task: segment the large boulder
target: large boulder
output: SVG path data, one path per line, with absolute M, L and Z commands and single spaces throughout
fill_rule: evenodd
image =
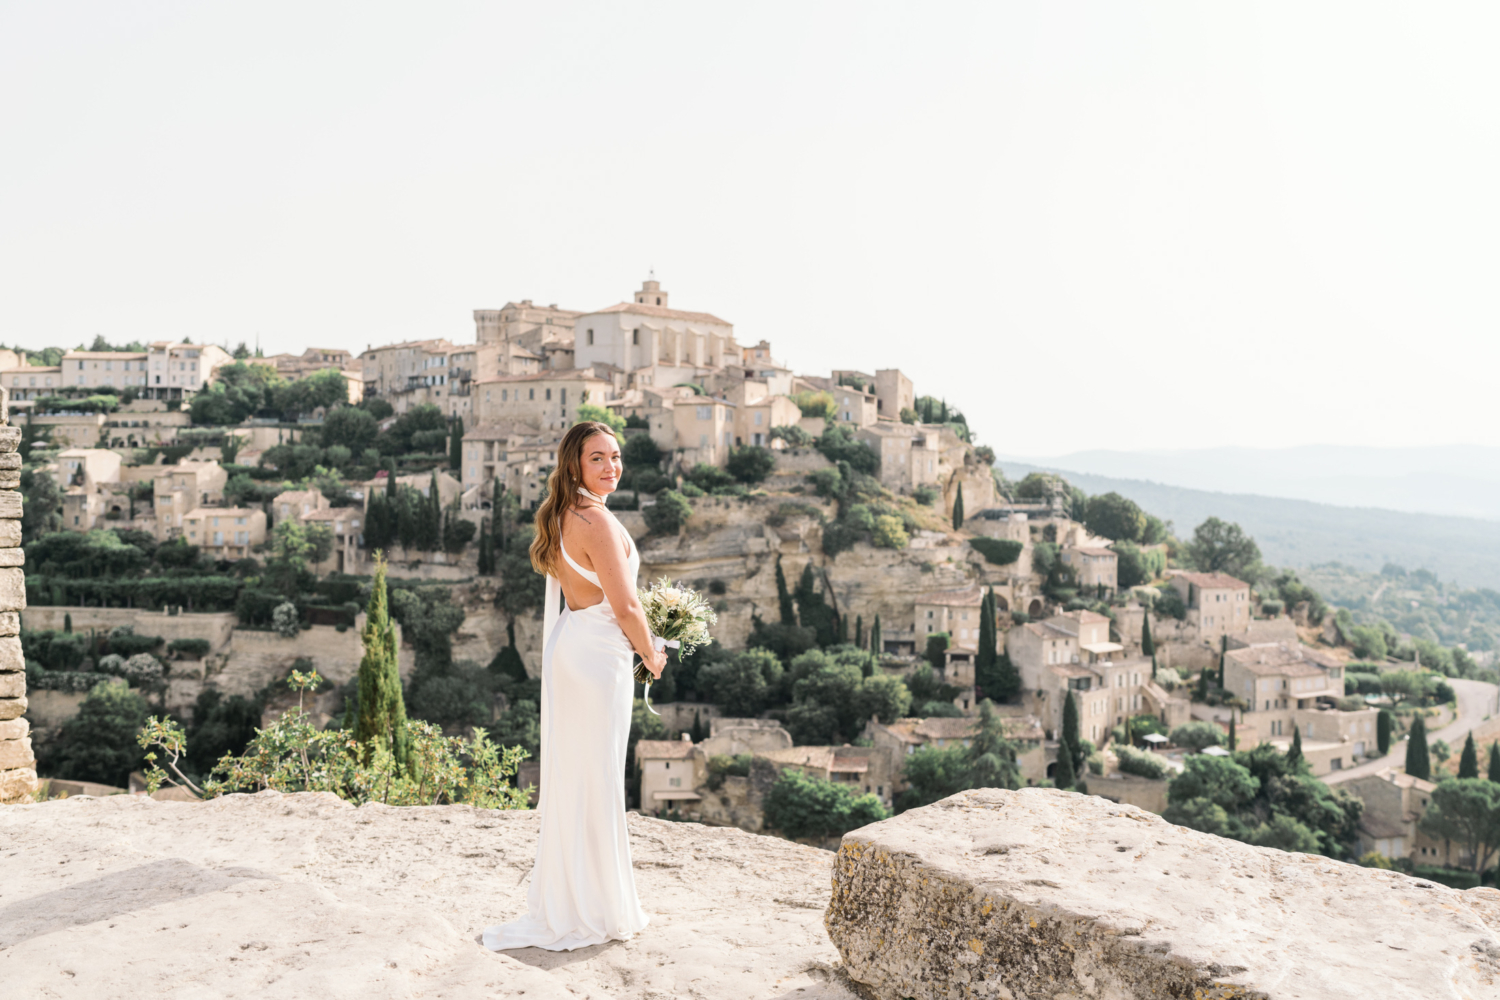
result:
M 1096 797 L 1049 789 L 972 790 L 845 835 L 838 857 L 826 925 L 850 976 L 882 1000 L 945 998 L 1203 998 L 1472 998 L 1500 996 L 1500 893 L 1492 889 L 1457 891 L 1403 874 L 1255 847 L 1178 827 L 1151 813 Z

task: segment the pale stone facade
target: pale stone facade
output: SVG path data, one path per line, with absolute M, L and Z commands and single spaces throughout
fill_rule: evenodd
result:
M 234 560 L 249 558 L 252 554 L 252 549 L 265 541 L 267 519 L 264 511 L 259 508 L 217 507 L 200 507 L 182 517 L 182 535 L 190 544 L 199 546 L 206 555 L 217 559 Z
M 574 324 L 581 313 L 560 308 L 555 304 L 538 307 L 530 299 L 508 303 L 500 310 L 486 309 L 473 310 L 477 343 L 486 346 L 512 345 L 541 362 L 540 367 L 562 368 L 571 367 Z M 535 372 L 506 369 L 503 374 L 530 374 Z M 555 360 L 564 360 L 569 363 L 547 363 L 550 357 Z
M 1205 639 L 1212 639 L 1244 629 L 1251 618 L 1249 584 L 1222 573 L 1177 572 L 1170 577 L 1171 585 L 1181 593 L 1188 610 L 1188 621 L 1197 627 L 1200 635 Z
M 0 371 L 0 384 L 9 392 L 11 401 L 22 400 L 33 400 L 46 396 L 56 395 L 62 384 L 62 366 L 32 366 L 16 365 Z
M 1383 768 L 1375 774 L 1352 779 L 1341 786 L 1359 797 L 1364 804 L 1358 831 L 1361 853 L 1375 852 L 1392 859 L 1408 858 L 1416 865 L 1446 865 L 1458 862 L 1456 845 L 1435 840 L 1422 833 L 1417 826 L 1437 785 L 1393 768 Z
M 562 431 L 577 421 L 577 408 L 585 402 L 603 408 L 611 393 L 612 384 L 589 368 L 578 368 L 573 370 L 543 371 L 536 375 L 502 376 L 482 381 L 475 386 L 475 421 L 477 425 L 517 422 L 528 424 L 538 431 Z
M 1085 590 L 1097 591 L 1102 587 L 1106 593 L 1113 593 L 1117 588 L 1117 555 L 1108 548 L 1088 546 L 1071 546 L 1061 550 L 1058 558 L 1073 571 L 1075 580 L 1081 592 Z
M 157 540 L 162 542 L 182 535 L 187 527 L 186 518 L 200 507 L 221 501 L 228 476 L 227 471 L 215 461 L 201 462 L 182 462 L 173 466 L 162 466 L 155 478 L 153 497 Z M 261 540 L 264 538 L 264 514 L 262 513 Z
M 574 323 L 574 365 L 580 368 L 598 364 L 609 365 L 631 374 L 636 385 L 666 386 L 692 380 L 706 372 L 742 362 L 742 351 L 734 338 L 732 324 L 711 314 L 670 309 L 667 294 L 655 280 L 647 280 L 631 301 L 579 316 Z

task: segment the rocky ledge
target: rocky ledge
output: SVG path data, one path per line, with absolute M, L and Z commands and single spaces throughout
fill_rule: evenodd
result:
M 8 998 L 409 997 L 641 998 L 855 1000 L 838 972 L 838 957 L 822 927 L 832 858 L 830 853 L 746 832 L 630 817 L 637 883 L 652 924 L 633 941 L 556 954 L 532 949 L 494 954 L 477 943 L 483 927 L 522 913 L 537 829 L 534 812 L 484 812 L 461 806 L 401 809 L 351 806 L 330 795 L 265 792 L 200 803 L 158 802 L 136 797 L 78 798 L 0 809 L 0 994 Z
M 1152 813 L 1060 790 L 970 791 L 845 835 L 837 860 L 827 926 L 851 978 L 868 986 L 880 1000 L 972 998 L 1071 1000 L 1082 998 L 1304 998 L 1310 1000 L 1500 997 L 1500 893 L 1493 889 L 1453 890 L 1405 875 L 1245 845 L 1174 826 Z

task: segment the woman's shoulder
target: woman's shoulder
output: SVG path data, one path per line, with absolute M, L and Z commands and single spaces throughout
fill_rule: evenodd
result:
M 575 534 L 586 543 L 595 543 L 611 537 L 613 530 L 611 523 L 612 515 L 607 512 L 594 507 L 582 508 L 576 507 L 570 508 L 568 521 L 571 527 L 570 535 Z

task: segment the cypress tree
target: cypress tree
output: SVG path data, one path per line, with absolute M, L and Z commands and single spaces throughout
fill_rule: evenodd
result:
M 995 664 L 995 641 L 994 632 L 993 589 L 984 594 L 981 603 L 978 642 L 975 666 L 976 680 L 982 677 L 987 677 Z
M 962 484 L 961 482 L 957 488 L 952 514 L 952 526 L 954 530 L 960 530 L 964 523 L 964 508 Z
M 1382 709 L 1378 712 L 1376 731 L 1378 752 L 1383 756 L 1389 754 L 1394 725 L 1394 717 L 1389 709 Z
M 492 556 L 496 553 L 503 553 L 506 549 L 505 524 L 505 490 L 498 477 L 494 481 L 492 492 L 493 527 Z M 498 569 L 498 561 L 492 561 L 492 573 Z
M 695 710 L 693 723 L 690 732 L 690 738 L 694 744 L 704 741 L 705 736 L 702 726 L 700 712 Z
M 865 647 L 865 640 L 862 615 L 857 615 L 855 629 L 854 645 L 862 649 Z
M 1209 677 L 1209 672 L 1208 668 L 1204 668 L 1200 673 L 1197 688 L 1195 695 L 1195 700 L 1202 702 L 1207 700 Z
M 63 631 L 70 634 L 73 630 L 72 625 L 71 612 L 65 614 Z
M 376 552 L 374 584 L 367 608 L 367 621 L 362 632 L 363 654 L 358 675 L 359 713 L 354 732 L 356 742 L 367 747 L 376 741 L 391 750 L 399 767 L 406 767 L 409 745 L 404 703 L 398 670 L 397 643 L 394 625 L 389 617 L 386 580 L 386 563 L 381 553 Z
M 870 632 L 870 651 L 878 657 L 883 652 L 882 631 L 880 615 L 877 613 L 874 617 Z
M 1077 777 L 1073 763 L 1073 753 L 1065 743 L 1059 747 L 1058 756 L 1054 771 L 1053 783 L 1056 788 L 1072 790 L 1077 781 Z
M 1227 654 L 1227 633 L 1221 637 L 1221 647 L 1219 663 L 1218 680 L 1218 686 L 1223 689 L 1225 681 L 1225 665 Z
M 835 615 L 837 624 L 836 631 L 838 643 L 842 645 L 848 643 L 847 618 L 842 615 Z
M 1300 770 L 1304 760 L 1299 726 L 1294 725 L 1294 732 L 1292 741 L 1286 756 L 1288 771 Z
M 1078 706 L 1072 688 L 1067 691 L 1062 713 L 1062 729 L 1060 741 L 1062 745 L 1059 755 L 1060 761 L 1064 750 L 1070 755 L 1069 770 L 1075 774 L 1082 757 Z
M 1158 667 L 1155 655 L 1152 655 L 1151 660 L 1152 665 L 1151 676 L 1153 683 L 1157 680 Z
M 1500 783 L 1500 741 L 1492 742 L 1489 754 L 1487 779 L 1492 782 Z
M 1479 771 L 1476 745 L 1471 731 L 1467 737 L 1461 755 L 1457 773 L 1458 779 L 1472 778 L 1476 780 L 1479 776 Z
M 1231 710 L 1231 716 L 1228 733 L 1228 748 L 1231 752 L 1237 749 L 1236 724 L 1235 716 Z
M 387 459 L 386 466 L 387 472 L 386 495 L 389 500 L 395 500 L 398 490 L 395 458 Z
M 1155 644 L 1151 634 L 1150 625 L 1150 612 L 1149 608 L 1144 611 L 1141 644 L 1142 657 L 1154 657 L 1156 650 Z M 1155 676 L 1155 668 L 1153 664 L 1153 679 Z
M 464 425 L 461 417 L 455 417 L 450 428 L 449 466 L 452 470 L 461 470 L 462 464 L 462 443 L 464 432 Z
M 792 599 L 788 589 L 780 557 L 778 556 L 775 573 L 780 618 L 782 623 L 786 625 L 794 625 L 798 623 Z
M 1406 774 L 1430 781 L 1431 769 L 1424 716 L 1415 715 L 1408 737 L 1405 765 Z

